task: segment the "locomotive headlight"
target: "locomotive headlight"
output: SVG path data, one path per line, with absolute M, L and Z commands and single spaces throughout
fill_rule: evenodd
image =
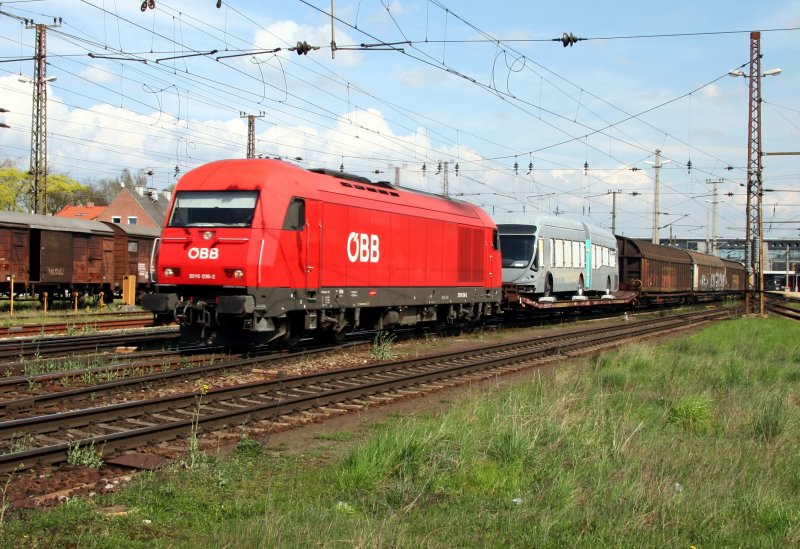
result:
M 173 269 L 169 268 L 165 268 L 164 271 L 164 275 L 167 277 L 171 277 L 175 274 L 174 273 Z
M 233 274 L 233 276 L 237 279 L 242 279 L 244 275 L 244 274 L 243 270 L 239 269 L 236 269 Z

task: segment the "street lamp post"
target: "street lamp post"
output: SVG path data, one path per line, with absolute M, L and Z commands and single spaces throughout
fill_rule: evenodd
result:
M 659 214 L 660 172 L 661 166 L 672 161 L 668 160 L 661 162 L 660 157 L 661 149 L 655 149 L 655 158 L 653 162 L 645 161 L 645 163 L 652 165 L 655 173 L 654 178 L 654 200 L 653 209 L 652 232 L 652 244 L 659 244 Z

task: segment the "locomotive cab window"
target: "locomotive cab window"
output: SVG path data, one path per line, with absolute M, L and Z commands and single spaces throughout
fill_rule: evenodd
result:
M 258 196 L 258 191 L 181 191 L 176 194 L 175 201 L 168 225 L 172 227 L 251 227 L 255 208 Z
M 305 215 L 305 200 L 301 198 L 292 198 L 287 209 L 287 210 L 283 225 L 283 230 L 303 230 L 306 224 Z

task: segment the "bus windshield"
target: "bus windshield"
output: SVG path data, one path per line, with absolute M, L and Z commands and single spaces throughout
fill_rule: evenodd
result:
M 505 234 L 500 234 L 502 257 L 502 266 L 508 268 L 523 268 L 528 266 L 533 258 L 535 246 L 535 235 Z
M 250 227 L 252 222 L 259 191 L 178 191 L 168 223 L 168 227 Z

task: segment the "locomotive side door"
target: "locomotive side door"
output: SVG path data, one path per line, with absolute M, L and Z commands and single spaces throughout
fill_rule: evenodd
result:
M 322 205 L 319 201 L 310 199 L 305 199 L 304 259 L 305 261 L 305 286 L 307 298 L 311 301 L 317 300 L 321 276 L 322 255 L 321 244 L 322 218 Z

